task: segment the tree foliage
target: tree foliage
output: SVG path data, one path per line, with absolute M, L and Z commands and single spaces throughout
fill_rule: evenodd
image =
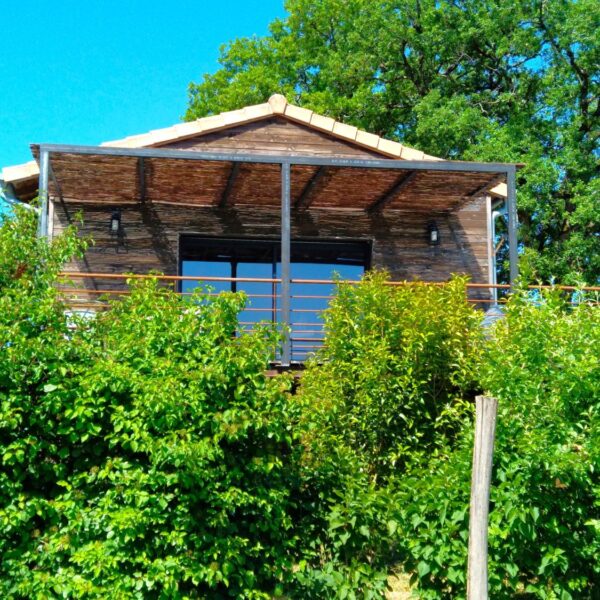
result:
M 518 3 L 499 0 L 287 0 L 288 17 L 271 23 L 269 36 L 237 39 L 222 47 L 221 68 L 190 87 L 187 120 L 265 100 L 274 92 L 284 93 L 289 100 L 354 125 L 445 158 L 525 162 L 519 174 L 519 215 L 527 265 L 542 279 L 558 278 L 566 284 L 583 278 L 592 284 L 600 278 L 600 180 L 599 176 L 600 86 L 600 6 L 596 0 L 526 0 Z
M 325 316 L 326 345 L 304 373 L 299 394 L 309 433 L 306 440 L 313 456 L 329 456 L 346 452 L 353 469 L 357 463 L 376 480 L 389 477 L 394 472 L 401 471 L 420 454 L 427 455 L 453 439 L 470 407 L 465 401 L 476 384 L 474 366 L 481 336 L 481 318 L 466 301 L 466 279 L 457 277 L 444 287 L 416 282 L 396 287 L 388 285 L 389 277 L 384 273 L 372 272 L 357 286 L 340 284 L 337 294 Z

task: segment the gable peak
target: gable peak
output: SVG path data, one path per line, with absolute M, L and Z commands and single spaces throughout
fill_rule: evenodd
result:
M 274 94 L 269 97 L 268 103 L 274 115 L 275 114 L 284 114 L 288 103 L 286 97 L 280 94 Z

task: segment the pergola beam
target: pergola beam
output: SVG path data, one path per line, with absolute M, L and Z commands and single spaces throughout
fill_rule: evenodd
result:
M 377 199 L 367 208 L 367 212 L 374 212 L 382 209 L 388 204 L 404 189 L 414 180 L 417 175 L 417 171 L 413 171 L 401 174 L 394 184 L 383 194 Z
M 506 177 L 505 173 L 498 175 L 484 185 L 477 188 L 472 192 L 468 193 L 464 198 L 471 198 L 475 197 L 480 196 L 489 192 L 489 190 L 498 184 L 503 183 Z
M 317 168 L 317 169 L 305 186 L 300 196 L 296 202 L 294 208 L 307 208 L 312 202 L 314 200 L 316 188 L 323 179 L 327 172 L 326 167 L 322 166 Z
M 280 164 L 344 167 L 369 168 L 400 170 L 446 171 L 457 172 L 473 172 L 506 173 L 508 169 L 516 167 L 511 163 L 484 163 L 460 161 L 406 160 L 384 159 L 360 159 L 356 158 L 277 155 L 269 155 L 249 153 L 224 153 L 176 150 L 161 148 L 123 148 L 104 146 L 88 146 L 53 144 L 40 144 L 40 153 L 44 151 L 59 153 L 88 155 L 138 157 L 225 162 Z
M 49 174 L 56 189 L 56 194 L 62 202 L 64 201 L 63 196 L 62 190 L 55 173 L 53 168 L 52 165 L 51 157 L 49 155 Z
M 237 162 L 233 162 L 228 177 L 227 182 L 221 196 L 219 203 L 219 208 L 225 208 L 228 204 L 239 172 L 241 163 Z

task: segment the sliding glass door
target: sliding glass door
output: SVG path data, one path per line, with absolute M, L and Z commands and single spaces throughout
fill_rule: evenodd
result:
M 180 240 L 180 273 L 185 277 L 230 278 L 232 281 L 206 281 L 216 292 L 227 291 L 244 291 L 248 296 L 248 305 L 240 316 L 240 329 L 251 329 L 262 321 L 280 322 L 281 285 L 270 281 L 254 281 L 279 279 L 280 275 L 280 241 L 273 239 L 210 238 L 198 236 L 183 236 Z M 323 337 L 321 313 L 327 306 L 334 292 L 334 287 L 330 280 L 337 276 L 343 280 L 358 280 L 369 266 L 371 250 L 369 242 L 357 241 L 350 242 L 310 240 L 293 240 L 291 244 L 291 321 L 292 359 L 297 362 L 304 360 L 320 346 Z M 181 292 L 190 293 L 200 282 L 194 281 L 182 281 Z

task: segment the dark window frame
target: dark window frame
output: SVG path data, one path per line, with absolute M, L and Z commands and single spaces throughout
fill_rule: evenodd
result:
M 204 261 L 230 263 L 231 278 L 237 277 L 237 263 L 242 263 L 272 264 L 272 278 L 276 279 L 276 266 L 280 263 L 281 243 L 280 238 L 275 237 L 227 236 L 215 236 L 199 234 L 180 234 L 178 246 L 178 274 L 183 276 L 183 261 Z M 363 267 L 365 272 L 371 269 L 373 240 L 356 238 L 313 238 L 301 237 L 291 239 L 291 263 L 338 264 L 352 264 Z M 189 248 L 185 249 L 185 242 L 195 240 L 205 248 L 195 248 L 195 253 Z M 207 251 L 227 247 L 221 256 L 207 256 Z M 339 258 L 340 251 L 348 253 L 354 252 L 357 258 L 344 260 Z M 262 248 L 264 252 L 261 258 L 252 259 L 252 250 Z M 309 260 L 298 260 L 301 248 L 308 253 Z M 319 246 L 322 253 L 320 258 L 310 258 L 310 251 L 314 250 L 312 257 L 318 254 Z M 231 291 L 236 291 L 236 281 L 231 281 Z M 359 251 L 362 251 L 362 258 L 358 258 Z M 181 292 L 183 284 L 181 280 L 179 287 Z M 232 256 L 226 257 L 227 250 Z M 270 260 L 263 260 L 269 256 Z

